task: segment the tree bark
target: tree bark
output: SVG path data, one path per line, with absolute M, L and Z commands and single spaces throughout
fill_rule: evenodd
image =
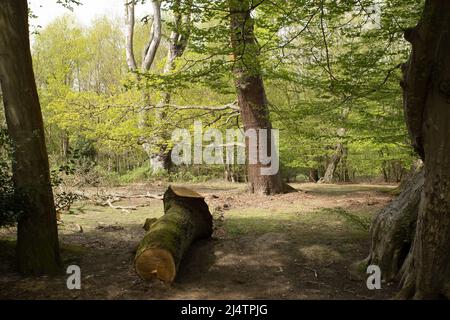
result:
M 163 71 L 164 75 L 170 74 L 175 68 L 176 59 L 180 58 L 183 54 L 187 46 L 190 32 L 192 0 L 185 1 L 186 10 L 182 10 L 182 0 L 176 0 L 173 5 L 174 21 L 174 30 L 172 30 L 169 42 L 169 48 L 165 65 Z M 159 171 L 167 171 L 170 167 L 171 162 L 169 151 L 167 147 L 167 141 L 172 137 L 170 133 L 163 129 L 161 136 L 155 138 L 154 144 L 158 152 L 153 152 L 150 156 L 151 171 L 156 174 Z M 171 104 L 171 92 L 167 91 L 162 94 L 162 98 L 158 104 L 156 110 L 156 116 L 163 124 L 166 119 L 166 113 L 164 110 L 163 106 Z
M 318 182 L 319 183 L 332 183 L 336 169 L 343 155 L 344 148 L 342 143 L 338 143 L 336 147 L 335 151 L 331 158 L 324 175 Z
M 183 257 L 193 241 L 203 238 L 209 238 L 212 234 L 212 216 L 202 196 L 197 193 L 185 188 L 177 187 L 169 187 L 164 196 L 164 209 L 165 213 L 161 218 L 156 221 L 146 221 L 144 228 L 148 228 L 148 231 L 141 242 L 137 250 L 135 260 L 135 268 L 138 274 L 144 279 L 148 279 L 157 278 L 167 282 L 171 282 L 175 279 L 178 268 Z
M 409 63 L 405 70 L 404 86 L 405 90 L 405 107 L 407 111 L 408 126 L 417 150 L 423 153 L 425 165 L 425 183 L 420 205 L 414 243 L 403 274 L 403 287 L 399 297 L 411 298 L 438 298 L 441 294 L 450 299 L 450 143 L 450 110 L 449 106 L 450 96 L 450 2 L 443 0 L 428 1 L 426 2 L 422 18 L 417 27 L 406 34 L 407 40 L 411 42 L 413 50 Z M 419 127 L 418 116 L 422 122 Z M 415 113 L 421 111 L 421 115 Z
M 19 271 L 26 274 L 54 273 L 59 271 L 61 266 L 56 220 L 56 214 L 50 180 L 48 159 L 45 141 L 43 121 L 34 76 L 30 49 L 28 23 L 28 6 L 26 0 L 4 0 L 0 9 L 0 81 L 4 96 L 3 99 L 9 135 L 12 140 L 14 148 L 13 157 L 13 178 L 16 195 L 21 203 L 21 208 L 23 212 L 18 225 L 17 258 Z
M 150 1 L 153 16 L 152 21 L 152 28 L 149 40 L 144 49 L 141 66 L 141 72 L 144 73 L 149 71 L 153 63 L 161 41 L 162 33 L 161 8 L 161 2 L 156 0 L 154 1 Z M 130 71 L 138 71 L 134 51 L 134 44 L 135 10 L 135 0 L 124 0 L 125 12 L 125 19 L 126 59 L 128 67 Z M 154 159 L 155 157 L 150 139 L 144 135 L 138 139 L 149 158 L 149 165 L 153 172 L 156 171 L 154 167 L 158 165 Z M 148 110 L 142 110 L 139 114 L 139 129 L 144 130 L 147 126 Z M 143 99 L 147 101 L 150 105 L 150 98 L 148 93 L 143 94 Z M 139 80 L 140 76 L 136 76 L 137 80 Z
M 340 163 L 341 163 L 341 170 L 340 181 L 345 182 L 350 182 L 350 178 L 348 164 L 347 166 L 348 151 L 348 147 L 344 146 L 343 147 L 343 151 Z
M 162 32 L 161 9 L 161 2 L 157 0 L 149 1 L 152 9 L 153 14 L 152 31 L 150 38 L 144 50 L 142 64 L 141 68 L 143 72 L 148 71 L 152 65 L 154 61 L 155 57 L 161 41 Z
M 333 181 L 336 170 L 339 163 L 342 159 L 346 160 L 347 154 L 347 149 L 342 140 L 345 135 L 347 131 L 345 127 L 342 127 L 337 130 L 337 136 L 341 141 L 338 142 L 335 148 L 335 151 L 331 158 L 324 175 L 319 181 L 319 183 L 332 183 Z M 351 108 L 344 108 L 341 112 L 339 121 L 344 125 L 351 111 Z
M 192 0 L 181 1 L 177 0 L 173 3 L 174 13 L 175 27 L 170 36 L 169 47 L 167 58 L 164 68 L 163 73 L 167 74 L 173 71 L 176 59 L 182 56 L 186 48 L 189 35 Z M 140 138 L 144 151 L 148 154 L 150 170 L 153 174 L 163 171 L 167 171 L 170 167 L 170 161 L 169 150 L 167 150 L 167 141 L 171 137 L 163 131 L 163 135 L 151 138 L 143 137 Z M 161 1 L 150 1 L 153 13 L 152 31 L 148 42 L 144 50 L 141 68 L 141 72 L 148 72 L 153 64 L 161 41 L 162 34 Z M 134 56 L 133 45 L 135 18 L 135 5 L 133 1 L 129 0 L 125 0 L 126 47 L 127 63 L 130 70 L 137 71 L 136 61 Z M 156 118 L 163 123 L 165 119 L 165 113 L 161 106 L 170 104 L 171 98 L 170 92 L 164 92 L 161 101 L 157 104 L 156 113 Z M 143 110 L 140 115 L 139 127 L 142 129 L 146 128 L 148 110 Z M 187 10 L 179 10 L 182 4 L 188 7 Z M 147 95 L 144 99 L 151 100 Z
M 125 34 L 126 40 L 126 59 L 129 70 L 134 71 L 137 69 L 137 66 L 134 53 L 134 38 L 135 16 L 135 0 L 125 0 L 125 24 L 126 30 Z
M 241 116 L 245 131 L 253 129 L 257 132 L 261 129 L 266 129 L 270 132 L 272 125 L 269 116 L 268 102 L 266 96 L 263 80 L 261 74 L 261 70 L 258 58 L 259 54 L 259 49 L 255 39 L 254 30 L 254 23 L 251 13 L 251 4 L 249 0 L 229 0 L 231 35 L 231 43 L 235 62 L 233 71 Z M 279 172 L 272 175 L 262 175 L 261 170 L 264 166 L 259 161 L 256 164 L 248 163 L 248 171 L 249 189 L 251 193 L 275 194 L 284 192 L 284 186 Z M 271 134 L 267 134 L 267 145 L 269 149 L 271 145 Z M 262 141 L 258 141 L 257 146 L 258 155 L 261 147 Z M 247 140 L 247 157 L 248 159 L 249 147 Z M 275 152 L 273 149 L 268 151 Z
M 445 0 L 426 0 L 422 17 L 418 25 L 405 33 L 405 37 L 412 45 L 412 52 L 408 62 L 403 68 L 404 76 L 402 83 L 404 91 L 404 105 L 407 124 L 414 148 L 424 160 L 424 186 L 418 207 L 417 220 L 411 248 L 406 258 L 402 263 L 398 276 L 401 280 L 402 288 L 398 295 L 399 298 L 432 299 L 443 297 L 450 298 L 450 140 L 450 110 L 449 106 L 450 96 L 450 2 Z M 386 275 L 391 275 L 388 268 Z M 392 258 L 390 264 L 396 261 Z
M 310 169 L 309 172 L 309 182 L 314 182 L 314 183 L 319 181 L 319 173 L 317 169 Z
M 397 280 L 402 276 L 399 273 L 411 247 L 414 236 L 419 206 L 424 183 L 424 172 L 423 167 L 419 167 L 404 185 L 401 192 L 398 197 L 391 202 L 388 206 L 378 213 L 372 224 L 370 232 L 372 243 L 370 253 L 366 261 L 368 265 L 374 264 L 379 266 L 382 271 L 383 279 L 389 282 Z

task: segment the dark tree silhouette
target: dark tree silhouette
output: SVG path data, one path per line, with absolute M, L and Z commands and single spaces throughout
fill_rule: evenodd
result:
M 0 7 L 0 82 L 3 93 L 3 99 L 8 130 L 13 146 L 13 179 L 16 199 L 19 203 L 22 213 L 18 225 L 17 256 L 18 268 L 20 272 L 27 274 L 45 274 L 58 272 L 60 265 L 59 246 L 56 221 L 56 215 L 50 179 L 48 157 L 45 142 L 44 129 L 40 105 L 35 82 L 30 49 L 28 19 L 28 7 L 27 0 L 3 0 Z

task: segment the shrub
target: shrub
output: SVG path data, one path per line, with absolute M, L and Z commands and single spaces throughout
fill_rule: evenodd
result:
M 0 226 L 12 225 L 16 223 L 20 215 L 20 211 L 18 208 L 18 202 L 15 198 L 12 177 L 12 149 L 11 142 L 5 129 L 0 128 Z

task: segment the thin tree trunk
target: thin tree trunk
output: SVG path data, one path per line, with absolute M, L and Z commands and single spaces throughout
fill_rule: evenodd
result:
M 189 7 L 185 15 L 183 9 L 175 13 L 175 28 L 171 35 L 168 55 L 164 69 L 164 74 L 170 73 L 174 68 L 176 59 L 182 55 L 186 47 L 189 33 L 190 19 L 190 11 L 192 4 L 192 0 L 187 0 L 185 5 Z M 161 171 L 168 170 L 170 166 L 170 159 L 166 141 L 171 137 L 163 133 L 162 136 L 150 138 L 143 136 L 140 138 L 144 151 L 148 154 L 150 170 L 154 173 Z M 144 50 L 141 68 L 141 72 L 148 72 L 153 64 L 161 41 L 162 33 L 161 6 L 161 1 L 150 1 L 153 13 L 152 31 L 148 42 Z M 129 69 L 133 71 L 137 69 L 134 56 L 133 45 L 135 15 L 134 2 L 129 0 L 125 0 L 126 44 L 127 62 Z M 162 122 L 166 119 L 164 109 L 158 108 L 162 105 L 170 103 L 171 97 L 170 92 L 165 92 L 158 105 L 156 117 Z M 140 113 L 139 127 L 144 130 L 147 126 L 147 121 L 148 111 L 144 110 Z M 176 0 L 174 6 L 174 10 L 180 7 L 182 0 Z M 149 101 L 150 97 L 146 94 L 143 99 Z M 183 32 L 179 32 L 183 28 L 189 28 Z
M 152 65 L 156 56 L 156 53 L 159 47 L 161 39 L 162 33 L 161 8 L 161 2 L 157 0 L 149 1 L 152 9 L 153 14 L 152 31 L 149 41 L 145 48 L 143 55 L 143 59 L 141 69 L 144 72 L 148 71 Z
M 233 73 L 234 73 L 235 83 L 242 120 L 245 130 L 255 129 L 257 133 L 261 129 L 266 129 L 270 132 L 272 125 L 269 118 L 268 104 L 258 59 L 259 53 L 258 46 L 255 40 L 254 29 L 254 22 L 251 16 L 251 3 L 247 0 L 229 0 L 231 32 L 231 42 L 235 61 Z M 262 175 L 260 169 L 264 167 L 258 160 L 257 164 L 248 163 L 248 172 L 249 188 L 251 193 L 275 194 L 284 192 L 284 188 L 279 171 L 272 175 Z M 271 145 L 271 134 L 267 134 L 267 145 L 269 150 Z M 258 153 L 262 142 L 258 141 L 257 145 Z M 247 150 L 249 150 L 247 140 Z M 272 153 L 276 150 L 270 150 Z
M 342 143 L 338 143 L 336 147 L 335 151 L 331 158 L 324 175 L 319 181 L 319 183 L 331 183 L 333 180 L 336 169 L 343 155 L 344 148 Z
M 135 16 L 135 0 L 125 0 L 125 22 L 126 30 L 125 34 L 126 38 L 126 59 L 129 70 L 134 71 L 137 69 L 137 66 L 134 53 L 134 38 Z
M 387 165 L 387 161 L 385 160 L 384 160 L 382 162 L 382 170 L 384 181 L 385 183 L 389 182 L 389 177 Z
M 54 202 L 50 180 L 48 158 L 45 143 L 44 129 L 41 111 L 34 76 L 30 49 L 28 23 L 28 6 L 26 0 L 3 0 L 0 10 L 0 81 L 4 96 L 3 98 L 9 135 L 12 140 L 14 147 L 13 178 L 16 195 L 22 203 L 23 214 L 18 223 L 17 257 L 18 268 L 22 273 L 30 274 L 54 273 L 59 271 L 61 266 Z
M 161 41 L 162 33 L 161 8 L 161 2 L 156 0 L 157 1 L 150 1 L 153 15 L 152 24 L 152 29 L 149 40 L 144 49 L 141 67 L 141 72 L 145 73 L 149 71 L 153 63 Z M 126 59 L 129 70 L 133 71 L 137 71 L 137 68 L 133 45 L 134 39 L 135 13 L 135 2 L 132 0 L 124 0 L 125 10 L 125 23 L 126 55 L 127 59 Z M 139 138 L 141 145 L 149 158 L 150 167 L 153 167 L 153 149 L 149 138 L 144 135 Z M 147 126 L 148 110 L 142 110 L 139 114 L 139 129 L 144 130 Z M 150 105 L 150 98 L 148 93 L 144 93 L 143 98 Z M 136 80 L 140 80 L 138 76 Z
M 181 10 L 182 0 L 176 0 L 173 7 L 174 13 L 174 29 L 171 33 L 168 52 L 166 62 L 162 73 L 166 75 L 173 71 L 175 67 L 176 59 L 182 56 L 187 46 L 190 31 L 191 17 L 191 13 L 192 0 L 186 1 L 187 9 L 186 13 Z M 171 136 L 167 130 L 162 130 L 161 136 L 154 138 L 155 151 L 150 156 L 151 168 L 154 174 L 159 171 L 165 171 L 169 169 L 170 165 L 170 159 L 169 150 L 167 150 L 167 142 Z M 166 119 L 166 113 L 162 107 L 171 103 L 171 92 L 167 91 L 163 93 L 162 98 L 158 104 L 156 109 L 157 111 L 156 117 L 162 124 Z
M 346 182 L 350 182 L 350 177 L 348 168 L 347 164 L 348 152 L 348 147 L 344 146 L 343 147 L 343 152 L 340 163 L 341 161 L 342 174 L 341 181 Z
M 61 139 L 62 154 L 63 159 L 67 159 L 68 158 L 69 150 L 69 139 L 68 134 L 65 130 Z
M 319 174 L 317 169 L 310 169 L 309 172 L 309 181 L 312 182 L 318 182 L 319 178 Z
M 332 183 L 338 165 L 344 157 L 347 158 L 347 149 L 342 141 L 341 141 L 336 144 L 335 151 L 331 158 L 323 177 L 319 181 L 319 183 Z M 344 108 L 341 113 L 340 120 L 344 126 L 352 108 Z M 337 130 L 337 135 L 340 140 L 346 135 L 346 127 L 342 127 Z
M 149 71 L 154 62 L 155 57 L 161 41 L 162 32 L 161 9 L 161 2 L 157 0 L 149 1 L 152 9 L 152 29 L 151 33 L 150 38 L 145 48 L 143 53 L 143 57 L 141 67 L 141 72 L 145 73 Z M 154 166 L 153 157 L 153 148 L 149 138 L 145 135 L 141 137 L 142 145 L 143 149 L 147 154 L 149 158 L 149 163 L 151 168 L 155 167 Z M 142 110 L 139 115 L 139 127 L 143 130 L 148 127 L 147 121 L 148 115 L 148 110 Z M 147 91 L 144 95 L 144 99 L 150 104 L 150 97 Z

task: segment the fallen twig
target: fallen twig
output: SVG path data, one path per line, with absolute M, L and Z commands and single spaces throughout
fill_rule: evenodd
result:
M 306 266 L 302 265 L 298 263 L 294 263 L 298 266 L 299 266 L 304 269 L 309 271 L 313 272 L 316 279 L 318 279 L 318 274 L 316 270 L 312 268 L 310 268 Z

